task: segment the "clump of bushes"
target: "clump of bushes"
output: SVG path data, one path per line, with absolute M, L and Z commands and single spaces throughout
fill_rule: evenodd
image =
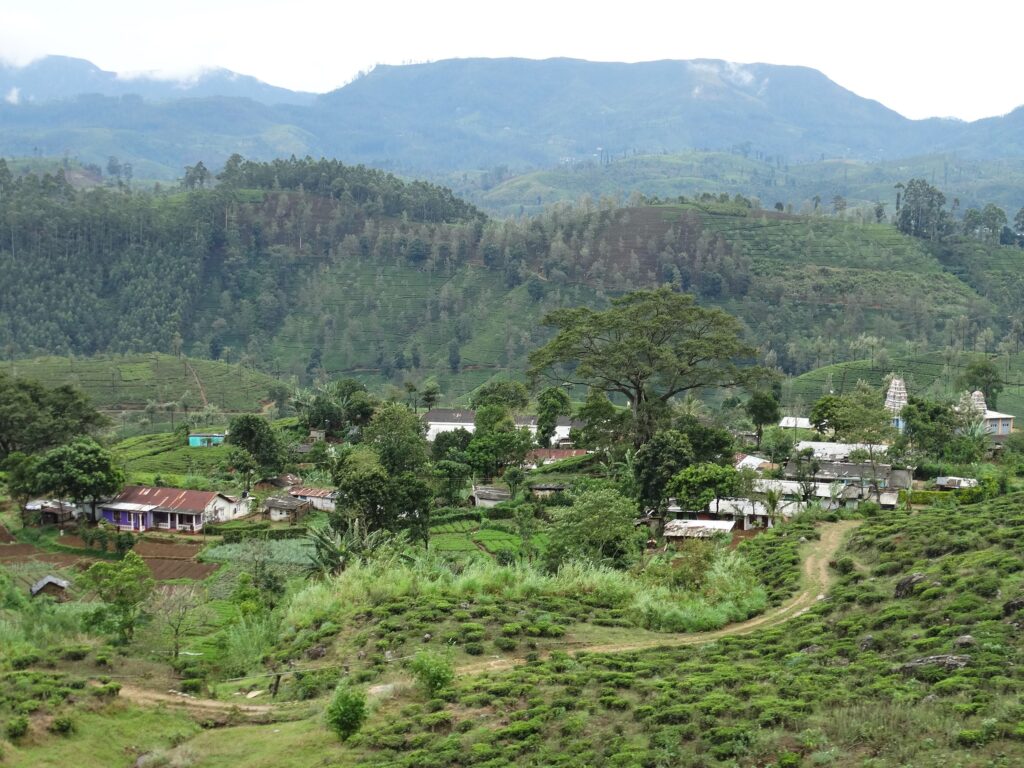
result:
M 342 682 L 337 686 L 325 712 L 325 718 L 329 727 L 335 732 L 343 742 L 359 731 L 368 716 L 366 694 L 364 690 L 357 688 L 346 682 Z

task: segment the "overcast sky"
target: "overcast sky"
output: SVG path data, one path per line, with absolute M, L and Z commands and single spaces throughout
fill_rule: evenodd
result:
M 152 70 L 179 75 L 207 66 L 220 66 L 292 89 L 322 92 L 338 87 L 377 63 L 399 64 L 457 57 L 570 57 L 609 61 L 716 58 L 745 63 L 799 64 L 817 68 L 844 87 L 881 102 L 909 117 L 952 116 L 970 120 L 1005 113 L 1024 102 L 1019 50 L 1024 8 L 1011 0 L 1001 6 L 987 0 L 964 3 L 862 0 L 852 3 L 722 0 L 601 3 L 527 0 L 502 4 L 459 0 L 359 2 L 340 0 L 179 0 L 157 3 L 150 0 L 0 0 L 0 58 L 21 63 L 49 53 L 86 58 L 102 68 L 124 73 Z

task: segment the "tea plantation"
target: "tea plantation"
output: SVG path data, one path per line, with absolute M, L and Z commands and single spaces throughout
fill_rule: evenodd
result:
M 369 725 L 353 740 L 364 765 L 457 766 L 736 766 L 872 766 L 1019 765 L 1024 758 L 1024 682 L 1021 626 L 1024 619 L 1024 561 L 1018 540 L 1024 528 L 1024 495 L 1014 495 L 973 507 L 885 512 L 861 525 L 834 566 L 839 581 L 817 608 L 779 627 L 746 636 L 729 637 L 708 645 L 628 654 L 593 655 L 556 653 L 503 674 L 464 678 L 433 700 L 402 697 L 383 703 Z

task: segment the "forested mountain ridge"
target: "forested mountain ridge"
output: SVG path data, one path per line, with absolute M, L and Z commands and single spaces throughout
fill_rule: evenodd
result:
M 341 88 L 308 101 L 307 95 L 243 87 L 242 79 L 208 77 L 178 94 L 174 87 L 154 91 L 154 81 L 113 79 L 111 88 L 94 86 L 94 80 L 109 84 L 109 74 L 71 59 L 77 73 L 61 100 L 33 102 L 27 85 L 23 99 L 16 80 L 0 73 L 0 84 L 9 84 L 0 108 L 0 154 L 74 156 L 84 162 L 102 164 L 113 154 L 135 166 L 136 177 L 173 178 L 196 159 L 196 147 L 202 147 L 206 161 L 219 164 L 236 151 L 262 160 L 291 154 L 335 156 L 424 177 L 504 166 L 515 172 L 586 160 L 693 150 L 735 151 L 770 162 L 778 168 L 828 158 L 857 159 L 874 162 L 937 152 L 956 152 L 968 158 L 1016 157 L 1024 153 L 1020 138 L 1021 111 L 972 123 L 944 119 L 910 120 L 872 100 L 854 94 L 812 68 L 758 64 L 735 64 L 716 60 L 660 61 L 630 64 L 560 59 L 465 59 L 404 66 L 381 66 Z M 62 62 L 46 59 L 38 67 L 56 67 Z
M 625 291 L 668 283 L 739 316 L 767 363 L 794 374 L 830 362 L 863 357 L 866 349 L 941 348 L 951 336 L 990 349 L 1009 332 L 1023 278 L 1020 249 L 952 234 L 937 242 L 905 236 L 890 224 L 843 216 L 801 216 L 755 208 L 749 201 L 713 198 L 619 208 L 612 205 L 558 206 L 533 219 L 495 222 L 439 187 L 330 161 L 249 162 L 236 157 L 228 163 L 214 189 L 205 166 L 191 166 L 186 175 L 190 188 L 159 194 L 107 189 L 76 191 L 54 176 L 0 180 L 0 347 L 6 357 L 161 351 L 238 362 L 306 382 L 323 375 L 355 375 L 381 383 L 434 378 L 454 397 L 500 372 L 522 369 L 526 354 L 548 337 L 540 319 L 553 308 L 583 304 L 598 307 Z

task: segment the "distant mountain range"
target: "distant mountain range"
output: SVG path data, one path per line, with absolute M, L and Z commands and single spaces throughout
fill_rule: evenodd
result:
M 381 66 L 342 88 L 322 96 L 293 92 L 224 70 L 214 70 L 192 80 L 177 82 L 144 77 L 126 80 L 79 59 L 49 57 L 22 68 L 0 67 L 0 156 L 66 155 L 102 164 L 111 154 L 134 164 L 136 178 L 174 178 L 197 159 L 217 168 L 233 151 L 257 159 L 291 155 L 327 156 L 435 178 L 460 171 L 506 166 L 517 172 L 574 162 L 699 150 L 735 152 L 779 166 L 839 158 L 881 162 L 933 153 L 955 153 L 968 159 L 1024 157 L 1024 110 L 971 123 L 948 119 L 909 120 L 875 101 L 858 96 L 811 68 L 760 64 L 743 65 L 714 60 L 599 63 L 576 60 L 464 59 L 417 65 Z
M 107 96 L 138 95 L 147 100 L 164 101 L 191 98 L 227 97 L 246 98 L 267 105 L 281 104 L 308 105 L 314 101 L 316 94 L 294 91 L 269 85 L 255 78 L 219 68 L 205 70 L 193 77 L 171 79 L 146 73 L 125 77 L 113 72 L 103 70 L 86 60 L 61 56 L 47 56 L 22 67 L 0 62 L 0 96 L 9 103 L 36 105 L 91 94 Z

